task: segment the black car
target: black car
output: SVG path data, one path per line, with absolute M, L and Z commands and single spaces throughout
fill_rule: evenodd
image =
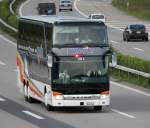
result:
M 123 34 L 123 40 L 126 41 L 130 41 L 132 39 L 141 39 L 145 41 L 148 41 L 149 40 L 148 35 L 148 31 L 146 29 L 145 25 L 141 24 L 129 24 L 131 25 L 126 25 L 128 26 L 124 29 Z
M 55 3 L 51 3 L 53 2 L 49 3 L 39 3 L 37 8 L 38 10 L 39 15 L 55 15 L 56 13 L 56 8 Z

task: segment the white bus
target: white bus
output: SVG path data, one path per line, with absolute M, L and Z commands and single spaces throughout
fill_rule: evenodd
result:
M 107 32 L 107 28 L 103 22 L 92 21 L 89 19 L 73 17 L 49 16 L 27 16 L 19 19 L 19 28 L 17 44 L 17 55 L 18 77 L 18 86 L 23 94 L 24 94 L 25 100 L 31 103 L 34 100 L 38 100 L 44 103 L 48 111 L 49 110 L 54 110 L 55 107 L 69 107 L 73 106 L 80 107 L 85 107 L 92 106 L 96 110 L 101 110 L 102 106 L 106 106 L 110 105 L 109 80 L 109 64 L 108 66 L 109 60 L 110 50 L 108 42 Z

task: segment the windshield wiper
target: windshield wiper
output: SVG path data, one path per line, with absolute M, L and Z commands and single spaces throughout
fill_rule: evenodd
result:
M 70 43 L 66 43 L 64 44 L 55 44 L 54 47 L 62 48 L 67 47 L 75 47 L 80 46 L 80 44 Z

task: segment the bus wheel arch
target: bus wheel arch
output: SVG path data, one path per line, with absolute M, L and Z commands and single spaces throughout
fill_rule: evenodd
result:
M 29 103 L 33 103 L 34 101 L 33 97 L 32 99 L 30 92 L 31 94 L 30 85 L 29 87 L 29 82 L 27 80 L 27 86 L 26 84 L 27 88 L 27 98 Z
M 25 101 L 28 101 L 28 88 L 26 84 L 25 79 L 23 83 L 24 85 L 23 84 L 24 95 Z
M 49 101 L 48 94 L 46 87 L 45 85 L 44 90 L 44 104 L 47 111 L 53 111 L 54 109 L 54 107 L 48 104 L 48 99 Z

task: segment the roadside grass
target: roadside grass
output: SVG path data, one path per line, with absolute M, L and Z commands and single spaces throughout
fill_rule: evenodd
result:
M 11 13 L 9 9 L 10 1 L 11 0 L 2 0 L 0 3 L 0 18 L 8 24 L 13 27 L 17 29 L 18 27 L 18 20 L 16 16 L 12 14 Z M 17 34 L 17 33 L 10 29 L 6 27 L 1 23 L 0 22 L 0 26 L 3 31 L 16 38 Z
M 118 65 L 120 65 L 133 69 L 147 73 L 149 73 L 150 75 L 150 61 L 144 60 L 136 57 L 132 57 L 127 55 L 124 55 L 120 53 L 117 53 L 117 57 Z M 142 76 L 130 73 L 123 71 L 120 70 L 115 68 L 111 68 L 110 71 L 111 76 L 116 79 L 117 78 L 118 80 L 127 81 L 127 82 L 135 84 L 143 87 L 148 88 L 150 89 L 150 78 L 145 78 Z
M 133 84 L 146 88 L 150 89 L 150 79 L 146 78 L 144 78 L 144 77 L 129 73 L 123 71 L 113 68 L 111 68 L 110 71 L 111 77 L 117 79 L 119 81 L 125 81 L 129 83 Z
M 113 0 L 112 3 L 114 6 L 130 15 L 137 17 L 137 18 L 150 21 L 150 0 Z

